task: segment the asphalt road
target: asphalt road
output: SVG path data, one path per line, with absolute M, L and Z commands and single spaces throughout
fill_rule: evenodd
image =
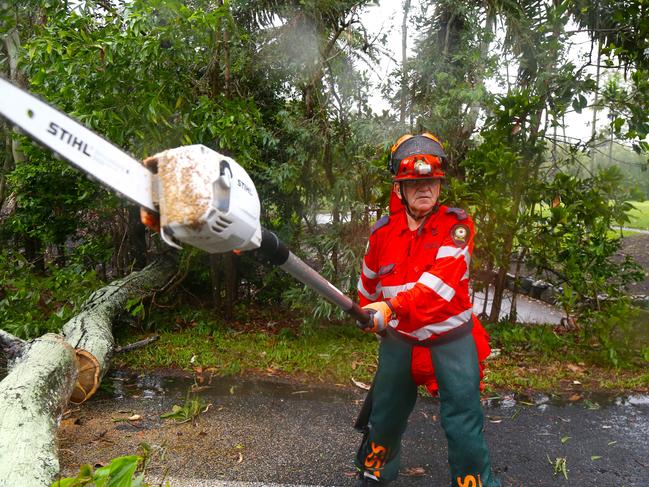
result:
M 218 378 L 198 394 L 211 406 L 194 422 L 176 424 L 158 417 L 176 404 L 182 404 L 193 379 L 158 376 L 120 376 L 107 377 L 104 382 L 113 387 L 64 417 L 60 430 L 60 459 L 64 473 L 73 474 L 81 463 L 105 464 L 113 457 L 135 453 L 141 442 L 149 443 L 154 454 L 149 471 L 149 479 L 167 478 L 173 486 L 272 486 L 276 485 L 349 486 L 354 484 L 352 458 L 361 436 L 351 428 L 365 392 L 353 387 L 324 387 L 297 385 L 272 379 L 236 380 Z M 619 398 L 590 398 L 573 401 L 542 396 L 530 399 L 504 396 L 485 400 L 486 437 L 491 449 L 493 465 L 507 486 L 589 486 L 636 487 L 649 485 L 649 398 L 642 396 Z M 402 474 L 394 486 L 449 486 L 446 459 L 446 444 L 439 420 L 439 403 L 426 397 L 419 399 L 404 439 Z M 567 480 L 555 464 L 560 465 L 565 458 Z M 127 420 L 137 414 L 141 419 Z

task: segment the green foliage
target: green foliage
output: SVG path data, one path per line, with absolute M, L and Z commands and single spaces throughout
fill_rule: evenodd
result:
M 540 325 L 523 325 L 510 323 L 506 321 L 487 325 L 487 329 L 491 337 L 491 346 L 501 350 L 501 355 L 515 361 L 524 356 L 534 356 L 538 362 L 586 362 L 607 368 L 625 369 L 644 368 L 647 361 L 648 339 L 646 328 L 647 321 L 639 310 L 631 307 L 625 298 L 609 303 L 600 310 L 587 310 L 583 312 L 578 323 L 582 326 L 578 332 L 568 332 L 560 326 Z
M 20 255 L 5 252 L 0 255 L 0 321 L 4 330 L 22 338 L 33 338 L 48 332 L 58 332 L 63 324 L 72 317 L 92 289 L 99 287 L 100 282 L 95 273 L 84 269 L 77 265 L 57 269 L 51 265 L 45 275 L 38 275 Z
M 175 405 L 172 406 L 172 410 L 159 416 L 163 419 L 170 419 L 179 424 L 195 420 L 199 415 L 207 410 L 207 406 L 202 397 L 193 395 L 189 390 L 186 397 L 183 406 Z
M 227 7 L 215 8 L 189 7 L 177 2 L 133 2 L 123 9 L 111 10 L 97 17 L 90 2 L 70 11 L 63 3 L 39 3 L 39 10 L 44 21 L 35 24 L 23 47 L 20 62 L 30 89 L 119 146 L 139 157 L 182 144 L 201 143 L 235 156 L 245 167 L 260 166 L 260 149 L 272 139 L 261 123 L 261 113 L 251 97 L 230 98 L 212 88 L 205 77 L 204 68 L 210 64 L 214 31 L 220 21 L 228 16 Z M 97 214 L 109 218 L 118 200 L 78 174 L 67 164 L 53 159 L 52 155 L 23 141 L 22 149 L 27 160 L 13 169 L 8 178 L 9 190 L 16 194 L 16 210 L 5 228 L 9 235 L 33 237 L 43 244 L 62 245 L 71 238 L 83 240 L 84 250 L 100 253 L 99 260 L 105 262 L 105 245 L 111 226 L 104 224 L 97 233 L 89 223 Z M 97 246 L 90 247 L 91 234 Z
M 510 356 L 519 352 L 533 353 L 551 359 L 571 358 L 566 352 L 579 346 L 573 335 L 560 335 L 555 332 L 552 327 L 544 325 L 536 325 L 532 326 L 518 325 L 506 322 L 501 322 L 487 327 L 492 339 L 492 347 L 500 348 L 503 354 Z
M 628 298 L 622 298 L 595 310 L 587 310 L 582 318 L 585 325 L 584 334 L 585 338 L 591 336 L 596 337 L 601 347 L 599 354 L 601 361 L 616 367 L 626 365 L 638 355 L 644 360 L 642 349 L 633 341 L 638 338 L 633 335 L 633 324 L 637 317 L 637 312 L 631 308 Z
M 136 297 L 128 300 L 125 306 L 126 311 L 134 318 L 138 319 L 144 316 L 145 312 L 144 304 L 142 298 Z
M 630 195 L 619 170 L 615 167 L 605 168 L 589 178 L 565 173 L 547 161 L 547 146 L 539 131 L 536 117 L 546 102 L 544 96 L 535 96 L 527 89 L 499 98 L 481 133 L 481 144 L 469 151 L 462 165 L 466 176 L 465 181 L 451 186 L 452 195 L 474 208 L 479 234 L 476 249 L 476 260 L 481 267 L 508 269 L 515 258 L 524 259 L 526 265 L 535 269 L 537 275 L 544 275 L 563 290 L 558 300 L 568 314 L 579 314 L 593 308 L 601 311 L 617 304 L 624 294 L 626 285 L 642 278 L 637 265 L 627 258 L 620 262 L 613 259 L 620 246 L 619 238 L 611 235 L 610 230 L 628 222 L 628 212 L 632 207 L 627 201 Z M 574 154 L 569 151 L 560 163 L 568 167 L 574 162 Z M 596 334 L 604 344 L 608 332 L 604 326 Z
M 456 163 L 461 161 L 470 143 L 468 139 L 477 121 L 478 107 L 489 99 L 489 95 L 483 84 L 484 80 L 493 76 L 496 71 L 496 58 L 488 52 L 489 43 L 494 39 L 494 17 L 491 12 L 485 12 L 481 6 L 458 2 L 444 1 L 440 2 L 423 2 L 428 11 L 423 15 L 415 16 L 417 30 L 420 34 L 415 43 L 416 56 L 408 62 L 407 66 L 410 89 L 409 98 L 409 111 L 415 122 L 411 130 L 432 131 L 448 142 L 447 150 L 454 172 Z M 395 102 L 402 95 L 397 91 L 395 95 Z M 399 89 L 396 83 L 391 88 Z
M 52 158 L 50 154 L 24 141 L 22 145 L 25 156 L 29 159 L 30 163 L 17 165 L 7 178 L 8 184 L 16 196 L 16 211 L 9 219 L 4 228 L 9 234 L 36 237 L 45 244 L 63 245 L 68 237 L 75 234 L 82 224 L 81 211 L 96 203 L 98 197 L 105 194 L 98 186 L 84 178 L 68 164 Z
M 645 362 L 649 363 L 649 347 L 643 347 L 642 352 L 642 356 Z
M 568 479 L 568 473 L 569 469 L 567 467 L 567 458 L 563 457 L 556 457 L 553 463 L 548 456 L 548 461 L 553 468 L 553 472 L 555 476 L 561 473 L 567 481 Z
M 355 297 L 360 262 L 364 254 L 343 241 L 338 237 L 339 233 L 330 228 L 308 239 L 308 243 L 318 254 L 319 265 L 314 265 L 320 274 L 328 280 L 335 283 L 340 290 L 351 297 Z M 284 292 L 284 297 L 293 307 L 304 311 L 305 319 L 310 323 L 326 322 L 334 319 L 339 320 L 345 316 L 344 312 L 338 307 L 330 303 L 306 286 L 292 287 Z M 336 267 L 346 270 L 344 274 L 336 273 Z M 335 263 L 330 259 L 334 252 L 337 259 Z M 337 228 L 343 228 L 342 224 Z
M 633 208 L 628 213 L 629 219 L 628 226 L 645 230 L 649 230 L 649 201 L 645 201 L 641 202 L 634 201 L 630 203 Z
M 358 65 L 375 63 L 378 47 L 365 30 L 362 7 L 373 2 L 350 0 L 292 2 L 224 2 L 132 1 L 110 10 L 88 1 L 78 4 L 38 1 L 0 6 L 2 26 L 16 28 L 23 43 L 19 63 L 20 75 L 30 89 L 139 158 L 180 144 L 201 143 L 233 156 L 252 174 L 262 201 L 262 221 L 343 292 L 353 298 L 368 227 L 385 211 L 391 186 L 384 162 L 390 144 L 405 131 L 431 130 L 445 138 L 451 165 L 442 198 L 453 205 L 471 207 L 479 231 L 473 263 L 476 269 L 507 270 L 520 258 L 563 288 L 561 302 L 567 313 L 582 312 L 590 330 L 606 344 L 606 332 L 616 325 L 604 319 L 610 307 L 623 320 L 623 286 L 638 276 L 632 263 L 612 260 L 620 244 L 609 230 L 627 222 L 628 199 L 645 193 L 648 86 L 646 54 L 647 24 L 640 1 L 606 3 L 570 2 L 476 3 L 425 0 L 409 25 L 409 41 L 416 54 L 406 62 L 407 79 L 403 86 L 391 75 L 383 91 L 396 102 L 405 95 L 404 123 L 391 110 L 378 117 L 369 107 L 369 81 Z M 16 211 L 2 222 L 2 239 L 17 248 L 27 247 L 28 239 L 65 250 L 80 269 L 116 267 L 133 232 L 121 202 L 47 153 L 20 139 L 25 161 L 7 169 L 8 191 L 15 193 Z M 240 302 L 235 304 L 234 319 L 251 320 L 248 302 L 274 303 L 283 298 L 315 321 L 341 319 L 341 312 L 276 269 L 260 266 L 245 256 L 238 260 Z M 552 141 L 571 111 L 582 112 L 598 90 L 598 103 L 611 114 L 607 135 L 632 141 L 637 158 L 614 146 L 610 158 L 601 157 L 606 148 L 599 139 L 581 145 Z M 31 317 L 44 295 L 31 277 L 11 274 L 16 292 L 3 295 L 5 322 L 25 336 L 56 327 L 65 318 Z M 574 37 L 567 25 L 572 20 L 590 28 L 590 36 L 603 42 L 604 63 L 621 60 L 629 67 L 628 77 L 610 77 L 601 87 L 567 50 Z M 179 299 L 202 305 L 212 297 L 208 257 L 186 250 L 185 280 Z M 224 324 L 180 317 L 208 336 Z M 618 157 L 630 164 L 623 174 L 608 165 Z M 128 310 L 139 319 L 146 310 L 135 300 Z M 2 49 L 0 67 L 6 73 L 10 62 Z M 625 190 L 632 178 L 639 182 L 634 195 Z M 588 169 L 586 150 L 599 151 Z M 331 215 L 331 224 L 318 223 L 317 215 Z M 510 65 L 518 68 L 503 78 L 501 72 Z M 68 317 L 72 305 L 55 308 Z
M 160 143 L 179 145 L 184 137 L 193 135 L 191 113 L 198 97 L 191 92 L 197 66 L 206 65 L 210 54 L 205 50 L 217 19 L 224 15 L 223 9 L 215 9 L 209 13 L 199 8 L 193 9 L 175 2 L 132 2 L 123 12 L 111 11 L 99 21 L 86 3 L 86 9 L 69 11 L 60 4 L 53 3 L 46 10 L 48 21 L 24 47 L 25 60 L 32 89 L 47 96 L 49 100 L 119 145 L 142 157 L 160 149 Z
M 85 486 L 104 487 L 146 487 L 150 484 L 145 483 L 143 474 L 136 476 L 136 472 L 139 466 L 144 463 L 145 459 L 139 456 L 124 456 L 113 459 L 108 465 L 94 470 L 91 465 L 82 465 L 77 476 L 73 478 L 65 478 L 55 481 L 51 487 L 81 487 Z
M 194 310 L 157 314 L 155 318 L 160 339 L 148 346 L 133 352 L 128 352 L 115 357 L 116 365 L 147 369 L 154 367 L 178 367 L 189 370 L 197 366 L 214 368 L 214 373 L 219 375 L 248 374 L 260 371 L 291 374 L 340 383 L 348 383 L 350 375 L 361 381 L 369 381 L 375 365 L 376 340 L 357 329 L 349 318 L 344 324 L 330 323 L 318 325 L 300 326 L 298 319 L 287 321 L 288 309 L 273 306 L 262 314 L 256 309 L 254 321 L 225 325 L 214 319 L 213 314 L 206 311 L 197 314 Z M 176 322 L 177 314 L 194 317 L 194 325 L 180 328 Z M 204 330 L 212 330 L 209 334 L 205 335 Z
M 555 281 L 564 286 L 564 293 L 558 298 L 569 313 L 577 312 L 592 307 L 601 311 L 611 306 L 615 307 L 624 294 L 625 285 L 643 278 L 643 272 L 629 257 L 619 261 L 612 259 L 620 245 L 619 239 L 610 236 L 609 229 L 629 222 L 627 214 L 632 205 L 625 201 L 620 172 L 614 168 L 600 171 L 594 178 L 580 179 L 559 173 L 547 189 L 547 194 L 552 195 L 554 203 L 547 201 L 550 212 L 546 214 L 535 214 L 535 232 L 523 241 L 530 247 L 530 262 L 539 269 L 548 270 L 554 275 Z M 599 336 L 604 340 L 607 333 L 603 329 Z

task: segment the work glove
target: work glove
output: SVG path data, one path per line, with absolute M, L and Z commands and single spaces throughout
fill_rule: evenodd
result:
M 159 214 L 152 211 L 144 207 L 140 207 L 140 219 L 143 224 L 150 229 L 155 232 L 160 233 L 160 218 Z M 155 156 L 145 158 L 141 163 L 153 173 L 157 173 L 157 169 L 158 161 Z
M 143 207 L 140 207 L 140 219 L 142 223 L 153 231 L 159 233 L 160 231 L 160 220 L 159 215 Z
M 388 302 L 384 301 L 370 303 L 362 308 L 370 313 L 370 322 L 367 324 L 359 324 L 362 330 L 369 333 L 379 333 L 385 330 L 392 315 L 393 311 Z

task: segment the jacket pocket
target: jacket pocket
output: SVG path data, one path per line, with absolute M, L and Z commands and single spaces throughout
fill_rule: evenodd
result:
M 389 263 L 391 264 L 384 265 L 379 268 L 378 272 L 378 276 L 381 277 L 386 276 L 394 271 L 396 267 L 396 263 Z

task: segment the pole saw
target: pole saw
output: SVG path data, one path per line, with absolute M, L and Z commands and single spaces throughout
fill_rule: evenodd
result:
M 45 102 L 0 77 L 0 116 L 53 152 L 58 157 L 67 161 L 124 198 L 159 216 L 161 239 L 171 246 L 179 249 L 183 243 L 211 253 L 221 253 L 257 250 L 272 264 L 277 266 L 353 317 L 362 327 L 369 326 L 371 315 L 295 255 L 287 247 L 274 233 L 262 227 L 260 223 L 260 203 L 254 183 L 245 170 L 236 161 L 202 145 L 192 145 L 166 150 L 146 159 L 141 163 L 116 146 Z

